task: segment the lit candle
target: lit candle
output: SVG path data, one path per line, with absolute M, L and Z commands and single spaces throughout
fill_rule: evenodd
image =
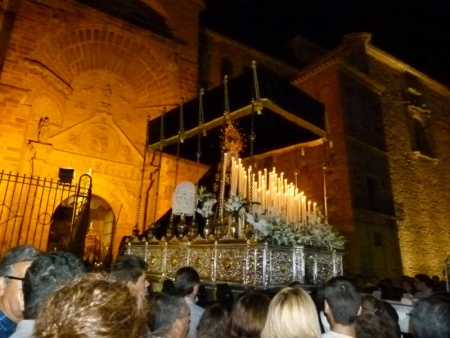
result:
M 302 223 L 305 224 L 306 222 L 306 196 L 303 195 L 303 191 L 302 194 L 301 198 L 302 208 Z
M 308 201 L 308 212 L 307 210 L 308 220 L 312 219 L 311 218 L 311 213 L 312 215 L 311 210 L 311 201 Z
M 221 196 L 220 195 L 221 203 L 219 213 L 221 221 L 223 218 L 224 198 L 225 188 L 226 167 L 227 161 L 227 154 L 225 151 L 223 161 L 222 175 Z

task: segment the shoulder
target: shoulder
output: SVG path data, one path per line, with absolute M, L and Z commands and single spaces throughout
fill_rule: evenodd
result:
M 31 337 L 34 330 L 35 322 L 35 320 L 22 320 L 17 324 L 17 328 L 15 332 L 10 338 L 24 338 Z
M 192 302 L 193 303 L 188 303 L 188 305 L 190 309 L 191 313 L 202 314 L 205 310 L 205 309 Z

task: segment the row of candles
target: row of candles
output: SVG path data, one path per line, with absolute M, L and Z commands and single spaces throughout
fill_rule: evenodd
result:
M 284 173 L 277 174 L 275 166 L 270 173 L 265 169 L 262 171 L 254 172 L 251 166 L 245 168 L 242 163 L 241 159 L 231 156 L 227 152 L 224 155 L 224 167 L 228 165 L 228 160 L 230 167 L 230 196 L 238 196 L 249 199 L 251 190 L 251 195 L 252 202 L 256 202 L 252 208 L 260 208 L 263 212 L 272 213 L 276 216 L 280 216 L 292 222 L 305 224 L 316 221 L 317 215 L 317 203 L 308 200 L 304 192 L 299 190 L 293 183 L 289 183 L 284 177 Z

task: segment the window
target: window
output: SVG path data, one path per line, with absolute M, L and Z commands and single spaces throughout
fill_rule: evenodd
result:
M 405 78 L 404 101 L 406 104 L 411 123 L 411 144 L 412 150 L 429 157 L 435 157 L 429 128 L 431 113 L 423 93 L 424 91 L 423 85 L 417 77 L 409 73 L 405 73 Z
M 424 123 L 417 118 L 413 118 L 413 145 L 412 147 L 414 151 L 419 151 L 421 154 L 433 157 L 433 153 L 431 145 L 426 127 Z

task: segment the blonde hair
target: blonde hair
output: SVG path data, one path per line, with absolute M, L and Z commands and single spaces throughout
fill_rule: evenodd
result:
M 321 336 L 321 332 L 319 324 L 317 310 L 311 298 L 307 292 L 298 287 L 289 287 L 280 291 L 271 301 L 265 326 L 261 334 L 261 338 L 317 338 Z

